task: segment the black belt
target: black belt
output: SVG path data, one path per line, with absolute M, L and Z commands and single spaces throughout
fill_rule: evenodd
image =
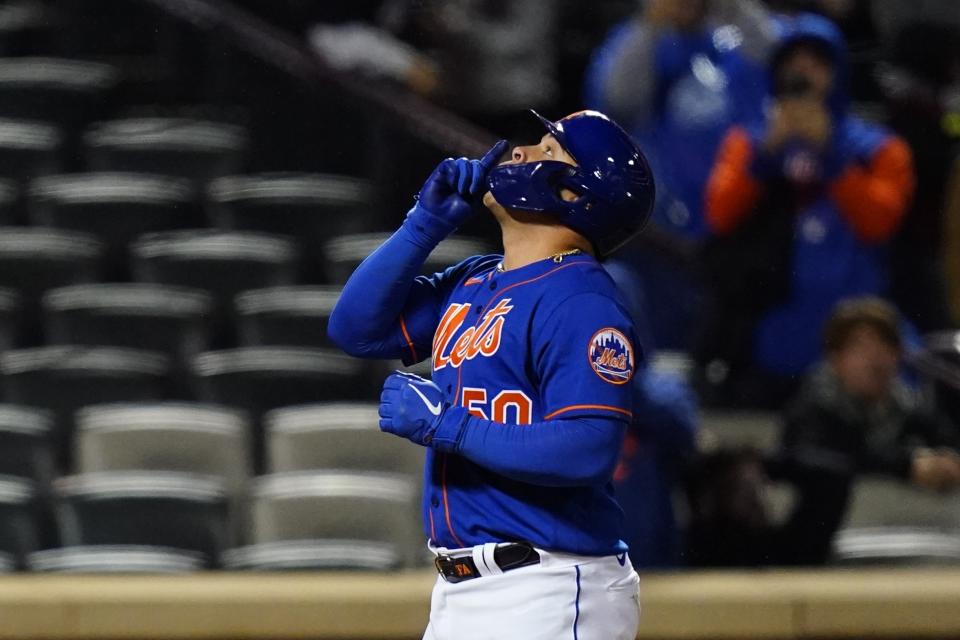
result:
M 538 553 L 530 543 L 511 543 L 495 547 L 493 554 L 493 559 L 496 564 L 503 572 L 540 563 L 541 559 Z M 482 577 L 471 555 L 456 557 L 441 553 L 435 558 L 435 565 L 438 571 L 448 583 L 456 583 L 480 577 Z

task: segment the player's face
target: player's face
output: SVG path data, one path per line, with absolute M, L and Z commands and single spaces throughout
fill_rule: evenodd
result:
M 553 135 L 548 133 L 543 136 L 538 143 L 514 147 L 509 158 L 500 163 L 502 165 L 528 163 L 549 160 L 559 161 L 576 166 L 576 161 L 559 143 Z M 484 195 L 483 204 L 496 215 L 499 207 L 490 191 Z M 565 189 L 560 192 L 565 199 L 575 199 L 576 195 Z

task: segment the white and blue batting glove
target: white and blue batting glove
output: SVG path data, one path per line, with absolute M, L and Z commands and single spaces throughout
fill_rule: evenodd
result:
M 445 400 L 441 389 L 431 381 L 409 373 L 395 372 L 386 378 L 381 395 L 379 411 L 381 430 L 406 438 L 417 444 L 445 451 L 454 451 L 466 413 L 451 406 Z
M 481 159 L 447 158 L 438 164 L 419 192 L 416 205 L 407 213 L 407 220 L 419 234 L 435 245 L 455 230 L 472 215 L 479 200 L 488 189 L 486 177 L 507 149 L 507 140 L 499 140 Z

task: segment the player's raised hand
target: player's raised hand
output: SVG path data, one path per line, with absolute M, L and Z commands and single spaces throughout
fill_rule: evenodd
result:
M 432 437 L 449 405 L 445 402 L 442 391 L 433 382 L 412 374 L 401 372 L 393 372 L 385 381 L 381 395 L 379 413 L 381 430 L 409 439 L 415 443 L 426 446 L 430 444 Z
M 500 140 L 480 159 L 448 158 L 439 163 L 421 189 L 417 204 L 408 214 L 419 231 L 437 243 L 457 228 L 471 216 L 478 201 L 486 190 L 486 176 L 507 149 L 507 140 Z

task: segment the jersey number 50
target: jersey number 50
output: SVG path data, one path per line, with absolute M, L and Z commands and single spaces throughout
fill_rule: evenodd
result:
M 520 390 L 502 390 L 489 403 L 489 416 L 486 411 L 488 396 L 487 390 L 482 388 L 464 387 L 462 391 L 461 404 L 468 412 L 477 417 L 501 423 L 511 422 L 519 425 L 530 424 L 532 420 L 532 400 Z M 508 421 L 508 415 L 514 419 Z

